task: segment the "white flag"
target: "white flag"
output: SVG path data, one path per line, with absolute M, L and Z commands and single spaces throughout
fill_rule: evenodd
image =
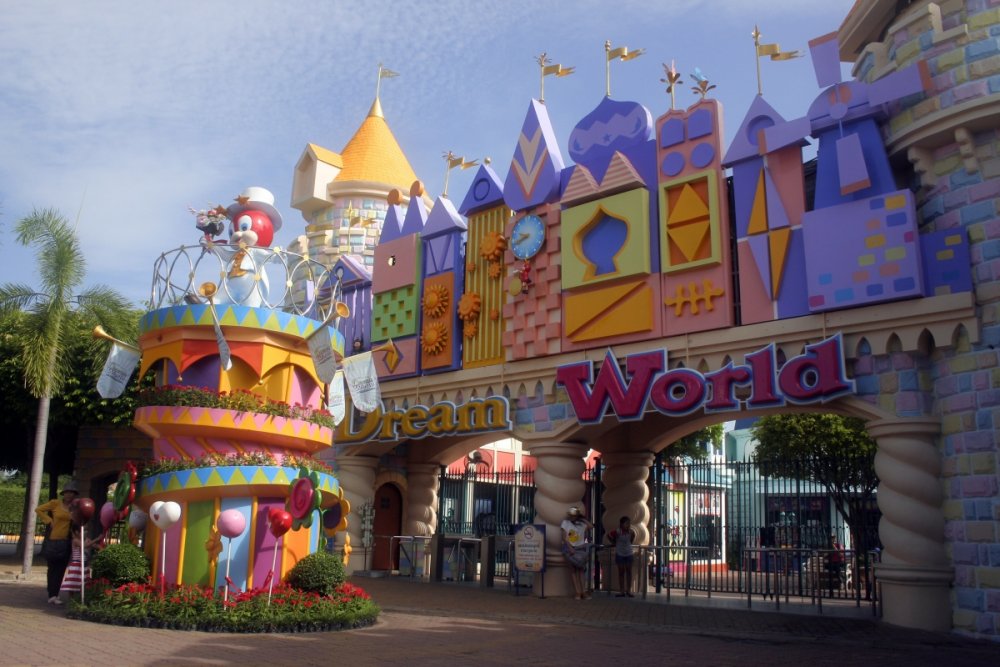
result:
M 343 371 L 336 371 L 333 379 L 328 388 L 328 399 L 327 403 L 334 420 L 335 424 L 339 426 L 346 414 L 345 399 L 344 376 Z
M 363 412 L 370 413 L 378 409 L 380 402 L 380 389 L 376 370 L 371 351 L 347 357 L 343 361 L 344 377 L 349 388 L 354 406 Z
M 132 373 L 140 359 L 140 352 L 133 348 L 125 347 L 113 342 L 105 364 L 97 383 L 98 394 L 103 398 L 117 398 L 122 394 Z
M 316 332 L 309 336 L 306 341 L 318 376 L 323 383 L 328 384 L 332 381 L 337 369 L 332 343 L 332 339 L 329 328 L 324 325 L 318 328 Z

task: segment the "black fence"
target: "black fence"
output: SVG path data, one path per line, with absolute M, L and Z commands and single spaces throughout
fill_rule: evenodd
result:
M 880 515 L 874 490 L 877 485 L 871 457 L 820 459 L 813 457 L 781 462 L 678 462 L 659 457 L 649 471 L 651 543 L 637 550 L 639 568 L 651 591 L 678 589 L 743 595 L 817 597 L 864 600 L 874 597 L 873 565 L 881 550 L 877 528 Z M 442 473 L 439 510 L 444 534 L 471 536 L 510 535 L 517 524 L 534 520 L 532 472 L 481 472 L 471 465 L 465 473 Z M 605 545 L 605 534 L 616 526 L 604 524 L 603 467 L 599 461 L 585 472 L 586 495 L 581 501 L 595 521 L 595 543 Z M 608 550 L 598 550 L 593 569 L 595 588 L 603 588 L 616 579 Z M 498 558 L 496 573 L 500 577 L 507 569 L 507 555 Z
M 471 464 L 465 472 L 457 473 L 442 472 L 439 495 L 439 515 L 441 519 L 441 532 L 479 537 L 494 535 L 510 535 L 518 523 L 531 522 L 534 518 L 534 471 L 503 470 L 494 472 L 485 471 Z

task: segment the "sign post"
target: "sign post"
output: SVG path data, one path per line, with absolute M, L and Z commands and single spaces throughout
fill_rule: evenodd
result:
M 546 526 L 542 524 L 523 524 L 517 527 L 514 536 L 514 550 L 513 557 L 516 595 L 519 595 L 520 588 L 519 577 L 521 571 L 537 573 L 545 573 L 545 544 Z M 541 597 L 544 598 L 544 577 L 541 577 L 542 584 Z

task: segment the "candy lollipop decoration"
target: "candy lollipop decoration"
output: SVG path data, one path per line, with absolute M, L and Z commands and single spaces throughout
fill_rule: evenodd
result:
M 320 509 L 322 501 L 322 494 L 318 487 L 320 483 L 318 474 L 303 466 L 300 470 L 298 478 L 291 483 L 286 509 L 293 519 L 292 529 L 297 530 L 302 527 L 311 528 L 314 511 Z
M 81 604 L 85 603 L 85 584 L 86 562 L 85 550 L 86 541 L 85 536 L 86 524 L 92 517 L 95 510 L 95 506 L 93 500 L 89 498 L 81 498 L 74 501 L 72 505 L 72 512 L 75 516 L 75 520 L 80 526 L 81 564 L 80 562 L 81 582 Z
M 161 542 L 162 547 L 161 556 L 161 570 L 160 574 L 161 586 L 161 597 L 165 592 L 166 531 L 176 523 L 181 518 L 181 508 L 178 503 L 171 501 L 156 501 L 150 507 L 150 516 L 157 527 L 162 531 Z
M 276 508 L 272 508 L 268 514 L 268 518 L 269 530 L 276 540 L 281 538 L 291 527 L 293 522 L 293 517 L 289 512 Z M 270 574 L 273 575 L 276 565 L 277 541 L 272 549 L 272 566 Z M 273 576 L 268 576 L 268 607 L 270 604 L 273 585 Z
M 133 509 L 128 516 L 129 536 L 130 543 L 136 544 L 138 540 L 137 541 L 136 535 L 146 527 L 148 516 L 141 510 L 137 509 Z
M 245 517 L 239 510 L 233 509 L 222 511 L 217 520 L 216 524 L 220 533 L 229 540 L 228 546 L 225 578 L 227 583 L 224 593 L 224 602 L 228 602 L 230 564 L 232 556 L 232 539 L 239 536 L 245 531 L 246 525 L 246 521 Z
M 102 505 L 99 516 L 102 527 L 106 533 L 114 524 L 117 517 L 115 506 L 113 502 L 109 501 Z

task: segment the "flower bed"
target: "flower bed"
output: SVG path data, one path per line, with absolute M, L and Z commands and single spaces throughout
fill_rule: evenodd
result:
M 70 603 L 67 615 L 72 618 L 115 625 L 215 632 L 253 633 L 260 632 L 309 632 L 356 628 L 371 625 L 377 620 L 380 609 L 363 589 L 347 582 L 338 585 L 330 595 L 325 596 L 296 589 L 282 583 L 273 588 L 269 606 L 267 587 L 231 594 L 228 600 L 224 600 L 222 594 L 209 588 L 191 585 L 169 586 L 162 596 L 159 587 L 149 583 L 132 583 L 114 587 L 105 580 L 96 580 L 88 586 L 84 605 L 75 600 Z
M 243 389 L 236 389 L 230 392 L 223 391 L 219 392 L 207 387 L 197 387 L 182 385 L 165 385 L 141 390 L 137 396 L 137 407 L 156 406 L 213 408 L 243 412 L 264 414 L 273 417 L 305 421 L 330 429 L 335 428 L 334 418 L 327 410 L 273 400 Z

